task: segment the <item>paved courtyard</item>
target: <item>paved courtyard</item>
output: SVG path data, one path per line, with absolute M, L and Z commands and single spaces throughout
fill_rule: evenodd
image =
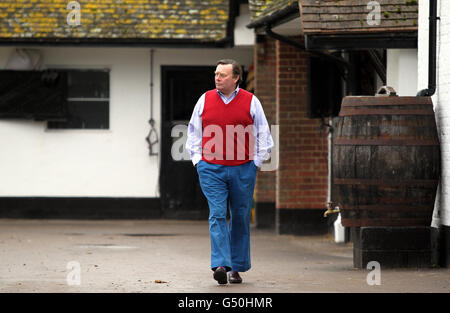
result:
M 147 220 L 122 220 L 92 221 L 70 220 L 34 220 L 0 219 L 0 293 L 16 292 L 47 293 L 51 292 L 74 293 L 80 292 L 95 293 L 215 293 L 232 292 L 255 293 L 353 292 L 450 292 L 450 269 L 383 269 L 381 263 L 380 285 L 368 285 L 367 278 L 371 271 L 353 268 L 352 243 L 336 244 L 331 235 L 319 236 L 303 236 L 277 235 L 272 231 L 252 229 L 251 243 L 252 259 L 252 270 L 242 274 L 245 283 L 238 285 L 219 285 L 212 279 L 212 272 L 209 268 L 210 256 L 210 247 L 207 221 Z

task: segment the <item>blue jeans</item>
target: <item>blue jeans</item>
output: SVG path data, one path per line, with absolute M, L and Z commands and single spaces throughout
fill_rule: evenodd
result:
M 209 218 L 209 226 L 211 245 L 211 269 L 214 270 L 220 266 L 240 272 L 244 272 L 249 270 L 251 266 L 250 257 L 250 230 L 251 210 L 256 177 L 257 168 L 253 161 L 248 162 L 238 166 L 229 166 L 210 163 L 202 160 L 197 165 L 197 170 L 199 177 L 201 188 L 208 201 L 210 211 Z M 230 210 L 230 219 L 229 228 L 227 225 L 227 209 L 228 199 Z

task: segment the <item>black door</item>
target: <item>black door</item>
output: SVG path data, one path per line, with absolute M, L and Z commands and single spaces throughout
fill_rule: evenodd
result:
M 209 211 L 207 203 L 199 184 L 197 172 L 189 158 L 179 160 L 180 154 L 173 157 L 172 150 L 174 146 L 178 152 L 185 150 L 185 158 L 188 154 L 183 145 L 180 149 L 180 142 L 186 143 L 187 126 L 198 98 L 206 91 L 214 88 L 214 73 L 215 67 L 211 66 L 162 66 L 162 133 L 160 186 L 162 210 L 164 218 L 195 219 L 207 219 Z M 184 136 L 178 131 L 174 131 L 175 137 L 172 137 L 172 130 L 180 130 L 184 128 Z M 177 125 L 185 125 L 185 128 L 177 126 Z

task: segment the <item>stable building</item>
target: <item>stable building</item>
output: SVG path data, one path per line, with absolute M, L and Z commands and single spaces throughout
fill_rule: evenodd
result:
M 171 132 L 175 125 L 187 125 L 197 100 L 203 92 L 214 87 L 214 70 L 217 59 L 232 58 L 240 62 L 247 73 L 253 61 L 254 33 L 244 26 L 250 22 L 250 14 L 246 2 L 222 0 L 210 2 L 200 1 L 91 1 L 24 1 L 0 0 L 0 145 L 2 149 L 0 156 L 0 217 L 27 218 L 166 218 L 203 219 L 208 217 L 208 207 L 200 188 L 195 170 L 190 160 L 172 158 L 171 149 L 175 141 L 182 140 L 183 134 Z

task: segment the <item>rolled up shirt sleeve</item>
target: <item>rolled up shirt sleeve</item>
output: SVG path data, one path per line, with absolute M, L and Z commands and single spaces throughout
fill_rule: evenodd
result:
M 263 109 L 261 103 L 257 97 L 253 95 L 250 109 L 250 113 L 253 119 L 254 125 L 255 146 L 253 159 L 256 166 L 260 167 L 264 161 L 270 158 L 270 152 L 274 145 L 273 139 L 271 135 L 270 129 Z
M 188 125 L 187 139 L 186 144 L 186 148 L 189 152 L 190 158 L 194 166 L 201 160 L 202 156 L 202 120 L 201 115 L 203 110 L 205 99 L 205 93 L 199 99 L 196 104 L 193 111 L 191 118 Z

